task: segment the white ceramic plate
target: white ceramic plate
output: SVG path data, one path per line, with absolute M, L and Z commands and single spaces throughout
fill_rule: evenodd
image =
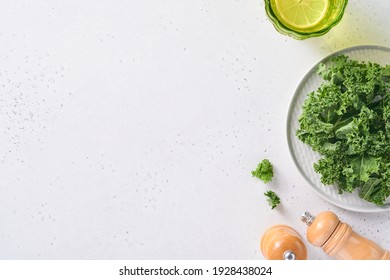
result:
M 326 200 L 333 204 L 346 209 L 359 212 L 376 212 L 385 211 L 390 209 L 390 198 L 386 201 L 386 205 L 382 207 L 377 206 L 362 199 L 358 196 L 357 192 L 353 193 L 348 193 L 338 194 L 338 190 L 337 186 L 326 186 L 321 183 L 319 174 L 314 171 L 313 164 L 320 159 L 320 155 L 312 150 L 308 145 L 300 141 L 296 135 L 296 132 L 299 127 L 298 119 L 301 114 L 304 101 L 309 93 L 316 90 L 324 80 L 316 74 L 316 70 L 319 63 L 327 63 L 330 57 L 341 54 L 347 55 L 352 59 L 360 61 L 371 61 L 383 65 L 390 64 L 390 48 L 375 46 L 356 46 L 339 51 L 325 58 L 319 62 L 307 73 L 299 84 L 297 88 L 289 108 L 287 124 L 287 136 L 289 148 L 294 161 L 300 172 L 303 176 L 316 192 Z

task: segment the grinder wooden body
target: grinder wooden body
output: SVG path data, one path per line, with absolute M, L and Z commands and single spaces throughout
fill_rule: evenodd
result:
M 315 246 L 320 247 L 329 255 L 337 259 L 348 260 L 390 260 L 390 252 L 382 248 L 376 243 L 361 236 L 354 232 L 348 224 L 341 222 L 333 212 L 328 211 L 320 213 L 316 218 L 307 213 L 303 214 L 302 220 L 308 224 L 307 235 L 308 241 Z
M 264 257 L 269 260 L 305 260 L 307 257 L 307 251 L 305 245 L 301 239 L 299 234 L 292 228 L 286 225 L 278 224 L 267 229 L 261 239 L 260 248 Z

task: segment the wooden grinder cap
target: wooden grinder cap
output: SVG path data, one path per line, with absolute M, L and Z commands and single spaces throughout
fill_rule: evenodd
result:
M 261 240 L 260 245 L 261 250 L 264 257 L 269 260 L 307 260 L 307 251 L 305 246 L 297 231 L 290 227 L 286 225 L 276 225 L 266 230 Z
M 307 237 L 309 242 L 315 246 L 320 247 L 324 245 L 324 244 L 329 238 L 332 235 L 340 221 L 336 214 L 330 211 L 326 211 L 319 214 L 313 221 L 307 231 Z

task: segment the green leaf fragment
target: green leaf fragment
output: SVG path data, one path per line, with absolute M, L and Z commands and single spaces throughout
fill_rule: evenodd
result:
M 273 167 L 269 160 L 268 159 L 264 159 L 263 161 L 258 164 L 257 168 L 251 172 L 252 176 L 260 179 L 265 183 L 271 182 L 273 177 Z
M 278 197 L 274 191 L 269 190 L 263 194 L 267 197 L 267 201 L 271 207 L 271 209 L 273 209 L 277 207 L 280 203 L 281 201 L 279 197 Z

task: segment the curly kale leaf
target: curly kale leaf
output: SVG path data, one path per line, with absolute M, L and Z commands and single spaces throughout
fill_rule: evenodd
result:
M 339 55 L 319 65 L 317 73 L 325 80 L 317 90 L 310 93 L 304 103 L 299 121 L 300 126 L 297 132 L 297 137 L 303 142 L 309 145 L 315 151 L 320 153 L 323 157 L 314 166 L 315 171 L 321 174 L 321 180 L 325 185 L 338 184 L 339 193 L 359 191 L 360 197 L 378 205 L 383 205 L 390 195 L 390 66 L 383 66 L 369 62 L 360 62 L 350 59 L 344 55 Z
M 252 176 L 260 179 L 265 183 L 271 182 L 273 177 L 273 167 L 269 160 L 267 159 L 263 159 L 262 162 L 259 163 L 256 169 L 251 172 Z
M 269 190 L 263 194 L 267 197 L 267 201 L 271 207 L 271 209 L 273 209 L 279 205 L 281 201 L 280 199 L 274 191 Z

